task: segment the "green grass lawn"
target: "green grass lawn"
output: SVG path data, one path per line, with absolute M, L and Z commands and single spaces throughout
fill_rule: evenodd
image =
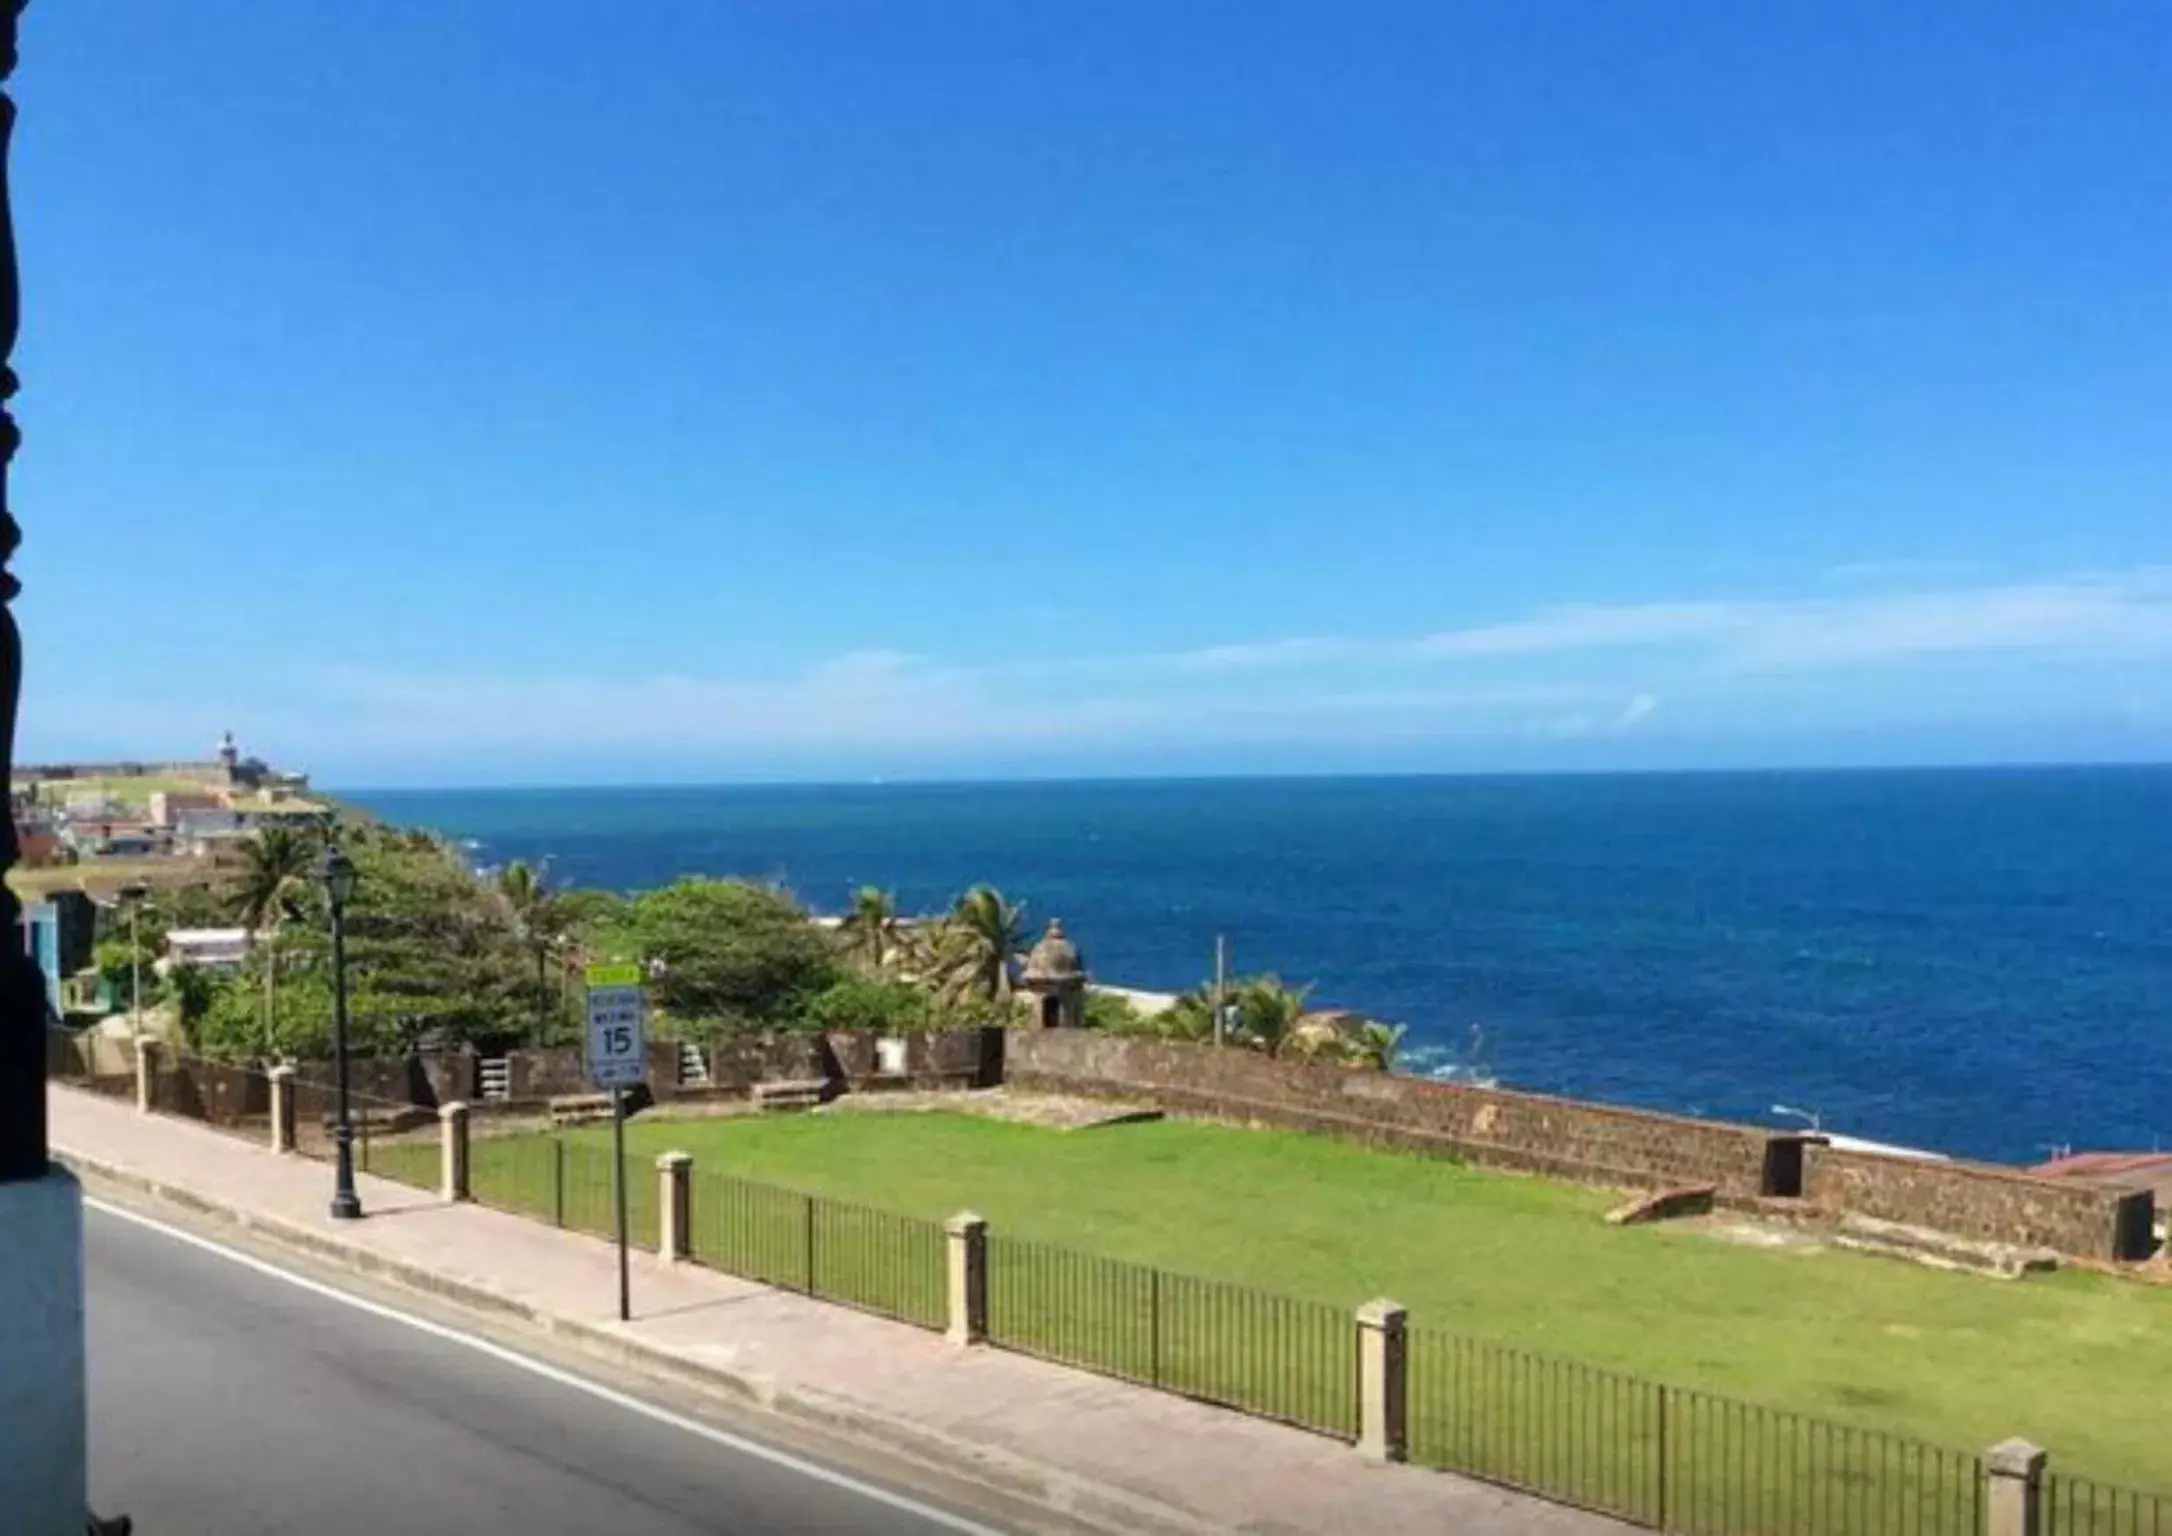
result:
M 1665 1225 L 1612 1229 L 1599 1220 L 1612 1195 L 1298 1135 L 1169 1122 L 1065 1133 L 951 1114 L 851 1114 L 630 1123 L 627 1143 L 643 1169 L 664 1149 L 691 1152 L 697 1167 L 935 1220 L 969 1207 L 990 1219 L 991 1231 L 1347 1307 L 1384 1294 L 1410 1307 L 1412 1326 L 1446 1330 L 1971 1451 L 2018 1433 L 2051 1447 L 2059 1469 L 2150 1488 L 2172 1481 L 2172 1292 L 2074 1272 L 2006 1283 L 1832 1251 L 1764 1250 Z M 524 1159 L 541 1179 L 547 1140 L 478 1145 L 478 1178 Z M 573 1133 L 569 1150 L 608 1146 L 608 1128 Z
M 153 793 L 202 792 L 207 786 L 199 779 L 165 775 L 143 775 L 139 776 L 94 776 L 41 782 L 38 787 L 41 797 L 59 803 L 71 795 L 102 795 L 120 805 L 140 809 L 146 807 Z

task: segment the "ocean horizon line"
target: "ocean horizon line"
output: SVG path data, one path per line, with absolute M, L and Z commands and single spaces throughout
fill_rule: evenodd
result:
M 1033 774 L 770 778 L 557 779 L 524 781 L 423 781 L 324 786 L 322 792 L 337 797 L 454 793 L 519 794 L 610 793 L 632 791 L 946 789 L 1009 787 L 1061 788 L 1102 786 L 1318 783 L 1518 782 L 1573 779 L 1748 779 L 2062 773 L 2122 774 L 2172 771 L 2172 759 L 2100 760 L 2043 759 L 1989 762 L 1847 763 L 1826 765 L 1642 766 L 1488 769 L 1366 770 L 1290 770 L 1271 772 Z

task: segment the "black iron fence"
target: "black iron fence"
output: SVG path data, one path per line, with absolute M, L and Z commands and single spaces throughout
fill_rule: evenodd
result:
M 1409 1455 L 1415 1463 L 1527 1488 L 1640 1523 L 1661 1524 L 1666 1447 L 1661 1435 L 1660 1388 L 1645 1380 L 1414 1326 L 1406 1333 Z
M 697 1172 L 690 1178 L 688 1257 L 709 1267 L 930 1328 L 943 1328 L 947 1319 L 946 1236 L 940 1224 L 722 1174 Z
M 442 1156 L 439 1120 L 435 1110 L 350 1089 L 348 1099 L 356 1171 L 426 1189 L 437 1189 L 441 1183 Z M 288 1087 L 294 1098 L 293 1123 L 296 1151 L 303 1156 L 330 1162 L 336 1157 L 338 1094 L 334 1082 L 296 1075 Z
M 2108 1485 L 2054 1471 L 2045 1476 L 2042 1492 L 2041 1524 L 2044 1536 L 2172 1536 L 2172 1494 L 2154 1494 Z
M 998 1234 L 988 1242 L 988 1327 L 990 1343 L 1348 1439 L 1357 1437 L 1357 1347 L 1352 1315 L 1344 1309 Z
M 1984 1476 L 1979 1456 L 1706 1393 L 1667 1386 L 1588 1365 L 1416 1327 L 1408 1333 L 1409 1446 L 1412 1461 L 1528 1490 L 1650 1527 L 1702 1536 L 1977 1536 L 1983 1524 Z
M 610 1149 L 557 1135 L 514 1134 L 496 1137 L 474 1136 L 469 1144 L 469 1196 L 479 1204 L 542 1220 L 565 1229 L 607 1237 L 615 1235 L 615 1210 Z M 630 1244 L 653 1250 L 660 1244 L 660 1205 L 657 1173 L 652 1162 L 629 1153 L 624 1162 Z M 439 1150 L 432 1148 L 431 1171 L 437 1177 Z

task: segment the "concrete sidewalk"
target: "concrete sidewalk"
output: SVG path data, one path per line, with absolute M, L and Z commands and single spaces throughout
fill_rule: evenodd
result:
M 991 1348 L 958 1349 L 935 1334 L 692 1266 L 634 1255 L 632 1324 L 616 1322 L 616 1257 L 607 1243 L 471 1205 L 445 1206 L 425 1192 L 365 1176 L 360 1185 L 368 1220 L 335 1224 L 326 1215 L 328 1168 L 187 1121 L 137 1114 L 131 1102 L 56 1086 L 50 1094 L 53 1145 L 92 1180 L 103 1177 L 234 1220 L 269 1238 L 470 1306 L 511 1315 L 622 1363 L 753 1399 L 762 1406 L 865 1439 L 883 1449 L 1116 1530 L 1306 1532 L 1406 1536 L 1467 1532 L 1523 1536 L 1575 1536 L 1624 1530 L 1611 1521 L 1439 1473 L 1367 1464 L 1338 1441 Z

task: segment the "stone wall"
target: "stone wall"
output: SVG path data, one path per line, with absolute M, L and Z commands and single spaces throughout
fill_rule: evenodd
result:
M 907 1035 L 903 1074 L 880 1073 L 877 1036 L 862 1032 L 813 1033 L 793 1031 L 721 1035 L 707 1046 L 711 1094 L 744 1095 L 757 1083 L 792 1080 L 825 1082 L 836 1091 L 868 1091 L 894 1087 L 961 1088 L 994 1086 L 1002 1081 L 1004 1030 L 978 1028 Z M 524 1103 L 590 1093 L 582 1051 L 575 1046 L 506 1052 L 510 1101 Z M 406 1092 L 414 1103 L 434 1104 L 450 1097 L 473 1098 L 479 1094 L 473 1057 L 450 1058 L 442 1072 L 436 1060 L 421 1057 L 423 1077 L 403 1076 L 391 1062 L 369 1091 Z M 653 1041 L 647 1053 L 649 1098 L 662 1103 L 691 1092 L 679 1087 L 677 1042 Z M 463 1086 L 451 1092 L 450 1079 L 457 1077 Z
M 269 1083 L 264 1074 L 237 1067 L 197 1060 L 177 1061 L 168 1054 L 160 1057 L 152 1083 L 153 1109 L 226 1127 L 269 1116 Z
M 1632 1188 L 1711 1184 L 1727 1199 L 1798 1196 L 1829 1213 L 1849 1212 L 1984 1240 L 2043 1247 L 2093 1259 L 2140 1260 L 2153 1250 L 2151 1193 L 2078 1185 L 1982 1164 L 1906 1158 L 1835 1149 L 1815 1137 L 1538 1095 L 1270 1058 L 1248 1051 L 1071 1030 L 1015 1031 L 1009 1039 L 1006 1081 L 1016 1087 L 1138 1099 L 1175 1111 L 1316 1131 L 1501 1167 Z
M 823 1037 L 825 1068 L 830 1076 L 842 1079 L 854 1092 L 888 1088 L 958 1088 L 991 1087 L 1002 1083 L 1004 1030 L 992 1027 L 913 1033 L 898 1037 L 905 1044 L 901 1072 L 883 1072 L 877 1035 L 865 1032 L 832 1032 Z
M 55 1079 L 71 1079 L 134 1073 L 135 1046 L 132 1038 L 95 1029 L 79 1030 L 47 1029 L 48 1076 Z
M 877 1034 L 858 1031 L 837 1031 L 819 1035 L 793 1032 L 722 1037 L 712 1043 L 709 1063 L 712 1085 L 720 1090 L 744 1092 L 761 1082 L 786 1080 L 823 1081 L 837 1091 L 876 1091 L 887 1088 L 965 1088 L 994 1086 L 1002 1081 L 1003 1030 L 976 1028 L 906 1034 L 902 1073 L 883 1072 Z
M 717 1037 L 708 1046 L 708 1065 L 712 1088 L 725 1093 L 744 1094 L 756 1083 L 779 1081 L 826 1081 L 834 1075 L 828 1068 L 822 1038 L 812 1033 L 788 1031 L 757 1034 L 730 1034 Z
M 88 1044 L 69 1032 L 57 1029 L 48 1029 L 46 1033 L 46 1071 L 49 1079 L 60 1080 L 87 1078 L 94 1075 L 96 1070 Z
M 1760 1129 L 1536 1095 L 1305 1062 L 1277 1061 L 1254 1052 L 1073 1030 L 1015 1031 L 1008 1043 L 1006 1082 L 1021 1087 L 1143 1098 L 1165 1108 L 1236 1120 L 1312 1129 L 1371 1142 L 1451 1155 L 1479 1163 L 1631 1188 L 1710 1183 L 1729 1196 L 1749 1198 L 1767 1194 L 1771 1133 Z
M 402 1057 L 350 1056 L 349 1085 L 351 1094 L 366 1102 L 419 1106 L 433 1109 L 445 1102 L 472 1100 L 476 1090 L 475 1057 L 465 1051 L 445 1051 Z M 297 1076 L 303 1083 L 330 1087 L 334 1080 L 333 1063 L 313 1060 L 296 1063 Z
M 1815 1144 L 1807 1152 L 1806 1197 L 1823 1207 L 1990 1241 L 2049 1248 L 2062 1253 L 2109 1260 L 2146 1260 L 2153 1246 L 2154 1199 L 2147 1189 L 2123 1190 L 2033 1177 L 2021 1172 L 1983 1164 L 1904 1158 Z
M 508 1068 L 508 1097 L 514 1102 L 537 1102 L 556 1097 L 582 1096 L 598 1092 L 588 1082 L 583 1051 L 575 1046 L 514 1050 L 504 1053 Z

